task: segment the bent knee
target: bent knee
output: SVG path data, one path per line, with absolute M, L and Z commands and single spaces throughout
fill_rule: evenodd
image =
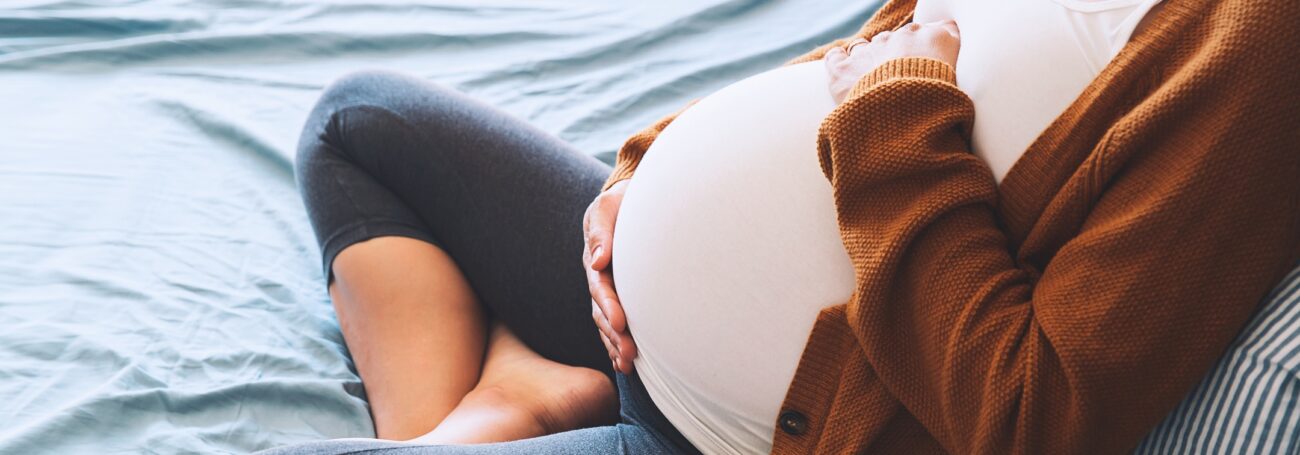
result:
M 428 83 L 407 75 L 393 71 L 381 70 L 362 70 L 346 74 L 336 79 L 325 88 L 317 105 L 332 106 L 336 109 L 353 105 L 375 105 L 382 106 L 418 85 Z
M 367 119 L 369 113 L 380 112 L 392 114 L 404 109 L 403 105 L 418 92 L 432 89 L 441 90 L 438 85 L 396 72 L 381 70 L 364 70 L 350 73 L 336 79 L 325 87 L 307 118 L 299 142 L 295 160 L 296 167 L 301 167 L 303 163 L 316 159 L 324 152 L 344 152 L 346 138 L 353 135 L 355 129 L 372 129 L 383 126 Z
M 462 97 L 455 90 L 433 82 L 398 72 L 383 70 L 363 70 L 346 74 L 336 79 L 325 88 L 310 115 L 308 126 L 315 124 L 323 128 L 337 121 L 340 112 L 356 108 L 364 108 L 374 111 L 384 111 L 402 117 L 422 118 L 433 112 L 446 110 L 447 106 L 457 103 Z
M 418 149 L 425 152 L 435 149 L 426 145 L 444 135 L 438 131 L 463 128 L 473 112 L 483 112 L 472 99 L 453 89 L 422 79 L 393 71 L 366 70 L 346 74 L 327 86 L 309 115 L 300 138 L 294 166 L 299 176 L 316 168 L 312 163 L 342 160 L 364 167 L 384 160 L 378 155 L 400 153 L 395 148 Z

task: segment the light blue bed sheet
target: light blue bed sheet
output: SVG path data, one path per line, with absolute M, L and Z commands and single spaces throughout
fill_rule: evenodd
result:
M 299 128 L 321 87 L 340 75 L 361 68 L 393 68 L 453 86 L 514 113 L 607 160 L 626 136 L 697 97 L 855 30 L 877 6 L 877 1 L 691 1 L 159 0 L 5 0 L 0 3 L 0 453 L 241 453 L 288 443 L 373 434 L 363 390 L 348 356 L 319 273 L 318 252 L 293 183 L 291 163 Z

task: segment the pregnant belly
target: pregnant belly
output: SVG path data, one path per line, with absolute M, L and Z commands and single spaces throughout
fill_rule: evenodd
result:
M 839 236 L 829 183 L 821 173 L 816 154 L 816 133 L 822 119 L 833 109 L 822 61 L 783 67 L 742 80 L 702 99 L 674 120 L 657 138 L 630 183 L 620 211 L 613 248 L 616 285 L 640 353 L 635 365 L 657 407 L 696 447 L 707 453 L 768 453 L 779 409 L 819 309 L 848 301 L 854 286 L 854 272 Z

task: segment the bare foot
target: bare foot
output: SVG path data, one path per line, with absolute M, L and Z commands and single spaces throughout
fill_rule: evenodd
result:
M 592 369 L 565 365 L 544 358 L 531 350 L 500 324 L 494 324 L 490 338 L 483 373 L 478 384 L 432 432 L 408 442 L 432 444 L 464 444 L 508 441 L 528 438 L 611 422 L 617 415 L 618 402 L 613 383 L 602 373 Z

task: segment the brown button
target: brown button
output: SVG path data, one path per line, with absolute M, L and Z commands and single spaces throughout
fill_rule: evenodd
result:
M 796 411 L 784 411 L 778 418 L 779 426 L 785 433 L 793 435 L 800 435 L 806 432 L 808 428 L 808 421 L 805 415 Z

